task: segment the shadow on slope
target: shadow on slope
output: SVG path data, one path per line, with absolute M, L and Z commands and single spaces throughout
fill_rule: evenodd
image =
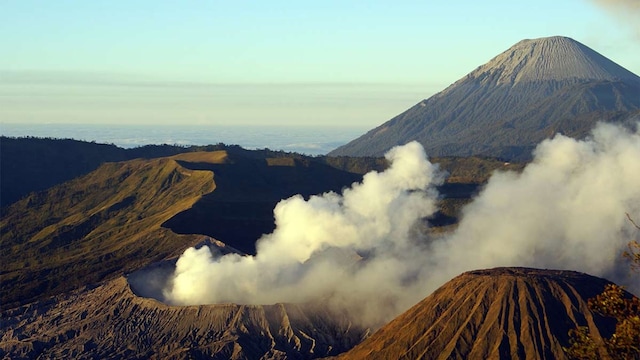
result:
M 0 207 L 5 207 L 15 202 L 32 192 L 44 190 L 56 185 L 90 173 L 106 162 L 116 162 L 142 158 L 150 159 L 170 156 L 181 153 L 199 150 L 205 147 L 184 147 L 168 145 L 150 145 L 129 149 L 120 148 L 112 144 L 104 144 L 68 139 L 36 138 L 32 137 L 16 138 L 1 136 L 0 141 L 0 196 Z M 211 151 L 220 149 L 223 145 L 213 145 L 206 148 Z
M 284 158 L 269 158 L 265 159 L 242 159 L 231 163 L 223 164 L 180 162 L 183 167 L 193 170 L 208 170 L 213 172 L 217 190 L 206 195 L 192 207 L 168 220 L 163 226 L 179 234 L 205 234 L 221 241 L 247 254 L 255 254 L 255 241 L 264 234 L 272 232 L 274 228 L 273 208 L 281 200 L 299 193 L 305 197 L 330 191 L 339 192 L 344 188 L 361 179 L 361 175 L 339 170 L 323 164 L 302 159 Z
M 135 160 L 119 163 L 107 163 L 92 173 L 41 192 L 32 194 L 9 207 L 0 220 L 0 261 L 3 265 L 0 290 L 3 308 L 22 304 L 110 278 L 173 255 L 196 242 L 197 236 L 181 236 L 159 226 L 174 215 L 192 206 L 203 194 L 213 191 L 215 186 L 210 172 L 185 169 L 169 157 L 155 160 Z
M 4 309 L 114 277 L 179 254 L 188 247 L 202 240 L 202 234 L 215 238 L 245 253 L 255 253 L 255 242 L 262 234 L 271 232 L 274 226 L 273 207 L 283 198 L 300 193 L 306 197 L 331 190 L 338 191 L 361 178 L 363 172 L 383 165 L 380 159 L 315 158 L 266 150 L 249 151 L 231 145 L 226 151 L 210 152 L 191 152 L 170 157 L 150 160 L 141 159 L 105 164 L 91 173 L 41 192 L 33 193 L 3 210 L 0 220 L 0 261 L 3 265 L 0 281 L 0 296 Z M 454 225 L 459 209 L 495 169 L 517 169 L 519 165 L 506 165 L 499 161 L 478 158 L 462 159 L 435 159 L 452 175 L 442 189 L 445 193 L 440 213 L 429 221 L 436 225 Z

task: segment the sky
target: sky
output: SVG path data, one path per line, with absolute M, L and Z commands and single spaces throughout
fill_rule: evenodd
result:
M 640 0 L 578 0 L 522 2 L 505 0 L 469 1 L 346 1 L 300 2 L 276 0 L 268 1 L 213 1 L 199 0 L 167 1 L 3 0 L 0 4 L 0 123 L 36 124 L 189 125 L 273 125 L 375 127 L 444 88 L 522 39 L 559 35 L 568 36 L 587 45 L 636 74 L 640 74 Z

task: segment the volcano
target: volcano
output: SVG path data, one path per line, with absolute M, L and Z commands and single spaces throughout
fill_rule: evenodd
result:
M 631 124 L 640 119 L 640 77 L 627 70 L 588 47 L 570 38 L 556 36 L 521 41 L 440 92 L 425 100 L 358 138 L 330 152 L 329 156 L 380 156 L 393 146 L 417 140 L 424 146 L 430 156 L 460 156 L 481 155 L 513 160 L 529 160 L 534 146 L 544 139 L 559 133 L 576 138 L 585 137 L 598 120 Z
M 2 312 L 2 336 L 0 340 L 0 358 L 23 359 L 48 358 L 131 359 L 311 359 L 338 354 L 351 348 L 367 336 L 368 330 L 351 323 L 344 314 L 334 314 L 318 304 L 237 305 L 233 304 L 189 306 L 169 306 L 152 299 L 136 296 L 125 277 L 118 277 L 99 286 L 89 286 L 45 300 Z
M 615 324 L 611 321 L 594 314 L 588 309 L 587 299 L 598 295 L 609 281 L 574 271 L 521 268 L 495 268 L 464 273 L 451 280 L 426 298 L 370 335 L 369 330 L 351 322 L 349 314 L 330 311 L 320 302 L 300 304 L 247 305 L 229 304 L 186 306 L 170 306 L 137 293 L 133 277 L 120 277 L 97 286 L 87 286 L 68 293 L 3 311 L 3 335 L 0 341 L 0 357 L 20 359 L 39 358 L 120 358 L 305 359 L 339 355 L 339 359 L 567 359 L 562 348 L 569 345 L 568 331 L 578 326 L 586 326 L 597 345 L 612 334 Z
M 579 326 L 588 326 L 591 336 L 598 344 L 602 344 L 602 336 L 610 336 L 614 325 L 609 320 L 595 315 L 588 310 L 587 300 L 601 292 L 608 281 L 578 272 L 524 268 L 497 268 L 467 272 L 458 276 L 441 287 L 422 301 L 377 331 L 365 341 L 341 357 L 345 359 L 567 359 L 562 347 L 569 346 L 568 331 Z

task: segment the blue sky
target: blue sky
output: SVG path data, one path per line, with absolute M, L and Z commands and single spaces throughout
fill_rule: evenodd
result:
M 374 127 L 437 92 L 522 39 L 558 35 L 570 36 L 599 52 L 635 73 L 640 74 L 640 29 L 633 23 L 640 15 L 638 0 L 576 0 L 524 2 L 506 1 L 325 1 L 321 2 L 267 1 L 76 1 L 3 0 L 0 4 L 0 123 L 68 123 L 226 125 L 241 124 L 314 125 Z M 616 3 L 632 4 L 616 9 Z

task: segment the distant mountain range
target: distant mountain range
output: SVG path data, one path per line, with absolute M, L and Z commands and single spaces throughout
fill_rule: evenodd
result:
M 585 137 L 597 121 L 625 122 L 631 125 L 640 118 L 640 77 L 623 68 L 590 48 L 570 38 L 558 36 L 521 41 L 445 89 L 345 145 L 330 152 L 328 156 L 380 156 L 393 146 L 417 140 L 424 146 L 430 156 L 460 156 L 481 155 L 513 160 L 528 160 L 535 145 L 544 139 L 560 133 L 577 138 Z

